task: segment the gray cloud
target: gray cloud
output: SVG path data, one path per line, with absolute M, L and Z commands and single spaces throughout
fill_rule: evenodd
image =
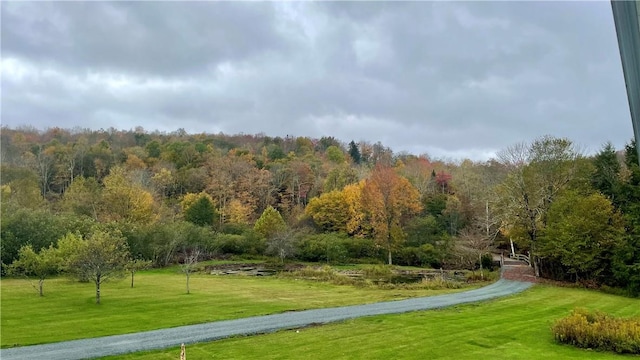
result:
M 546 134 L 568 137 L 593 152 L 610 139 L 618 148 L 633 137 L 610 6 L 607 2 L 230 2 L 2 2 L 2 124 L 13 126 L 27 124 L 39 127 L 105 127 L 132 128 L 138 124 L 149 130 L 171 131 L 181 127 L 193 132 L 264 133 L 271 135 L 334 136 L 343 140 L 380 141 L 397 151 L 426 152 L 433 156 L 484 158 L 503 147 Z

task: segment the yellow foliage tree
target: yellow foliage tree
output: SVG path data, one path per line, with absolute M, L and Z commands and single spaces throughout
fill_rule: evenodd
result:
M 228 205 L 227 212 L 227 218 L 228 222 L 236 224 L 249 224 L 249 218 L 253 211 L 249 205 L 243 204 L 239 199 L 232 199 Z
M 349 204 L 346 200 L 343 191 L 334 190 L 330 192 L 322 194 L 321 196 L 312 198 L 306 208 L 305 213 L 311 217 L 316 225 L 325 231 L 333 231 L 346 232 L 350 214 L 349 209 Z
M 103 216 L 113 220 L 122 220 L 140 223 L 150 223 L 154 221 L 155 217 L 153 196 L 141 186 L 129 180 L 123 168 L 114 166 L 111 170 L 109 175 L 105 177 L 102 201 L 103 207 Z
M 348 220 L 346 224 L 346 229 L 349 234 L 358 237 L 367 237 L 371 232 L 371 228 L 370 224 L 366 223 L 366 216 L 362 201 L 362 192 L 366 182 L 363 180 L 355 184 L 347 185 L 342 191 L 344 199 L 348 206 Z

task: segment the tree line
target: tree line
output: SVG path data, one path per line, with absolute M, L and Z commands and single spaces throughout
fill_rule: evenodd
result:
M 2 127 L 0 135 L 2 209 L 0 254 L 4 270 L 15 262 L 55 250 L 66 237 L 77 236 L 79 248 L 96 236 L 124 240 L 128 260 L 150 261 L 155 267 L 184 262 L 196 249 L 205 257 L 236 255 L 273 257 L 327 262 L 370 261 L 445 268 L 491 266 L 490 251 L 508 251 L 511 240 L 521 253 L 530 253 L 537 275 L 553 279 L 619 287 L 636 294 L 640 291 L 640 170 L 633 140 L 620 152 L 607 143 L 595 156 L 585 156 L 570 140 L 546 136 L 503 149 L 495 158 L 484 162 L 436 160 L 426 155 L 395 153 L 380 143 L 357 142 L 343 143 L 334 138 L 272 137 L 261 135 L 189 134 L 182 130 L 170 133 L 148 132 L 141 128 L 131 130 L 37 129 Z M 68 264 L 55 271 L 71 271 Z

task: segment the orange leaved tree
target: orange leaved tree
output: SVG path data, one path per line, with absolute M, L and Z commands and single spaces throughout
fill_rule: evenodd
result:
M 405 178 L 400 176 L 390 167 L 378 164 L 371 174 L 370 178 L 366 180 L 362 192 L 362 204 L 368 216 L 367 217 L 373 229 L 375 240 L 388 251 L 388 263 L 392 265 L 392 250 L 405 239 L 403 227 L 410 218 L 421 211 L 420 195 L 417 189 Z

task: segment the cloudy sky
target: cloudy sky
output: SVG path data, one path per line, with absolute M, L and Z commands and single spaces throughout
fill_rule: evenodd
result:
M 619 149 L 633 136 L 610 2 L 141 2 L 1 2 L 2 95 L 1 122 L 6 126 L 109 128 L 172 131 L 182 128 L 188 132 L 265 134 L 273 136 L 333 136 L 344 141 L 379 141 L 397 152 L 426 153 L 433 157 L 485 159 L 506 146 L 547 134 L 569 138 L 591 153 L 609 140 Z

